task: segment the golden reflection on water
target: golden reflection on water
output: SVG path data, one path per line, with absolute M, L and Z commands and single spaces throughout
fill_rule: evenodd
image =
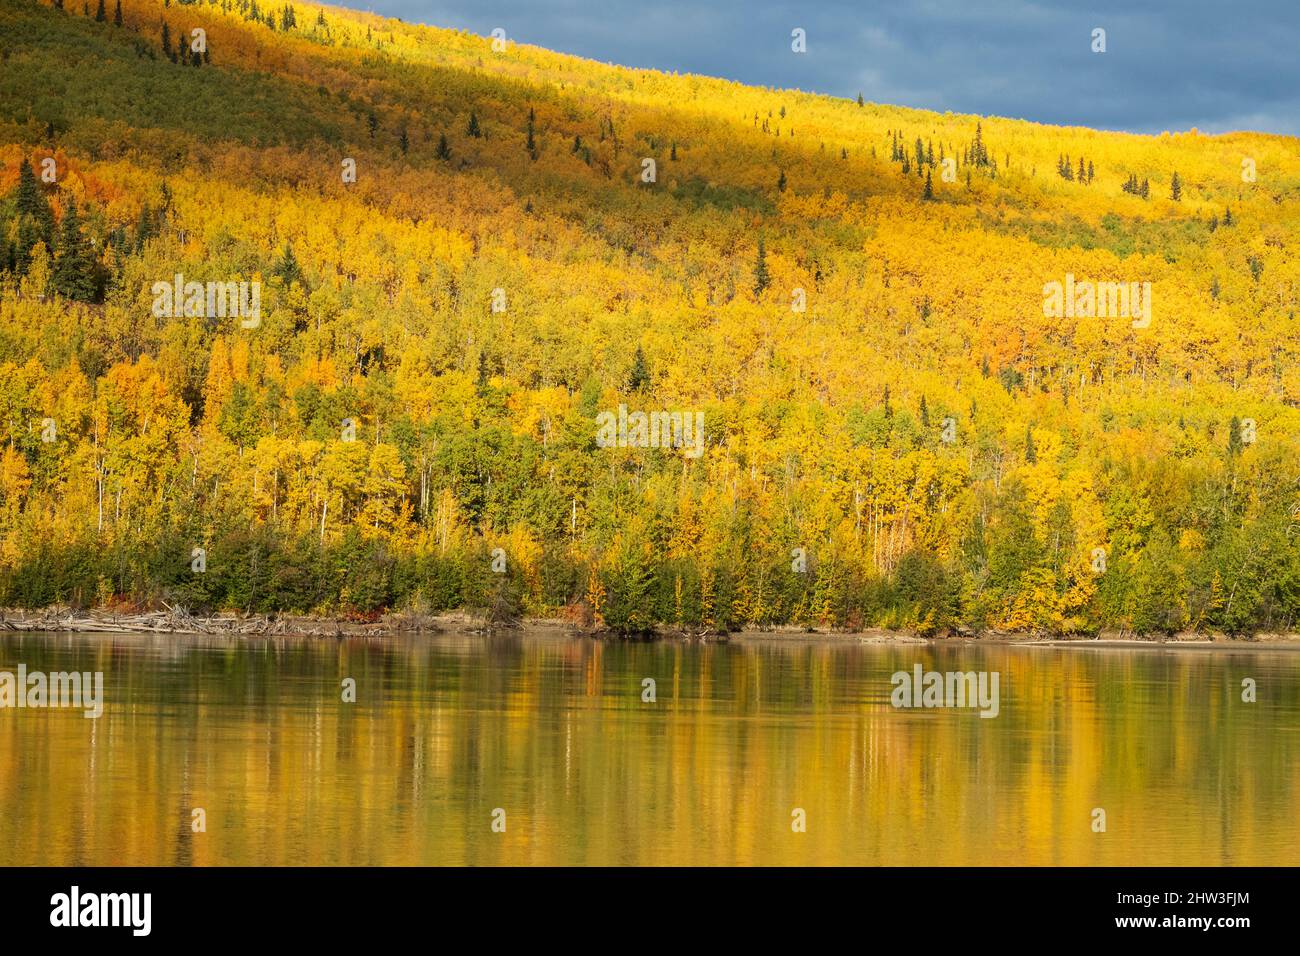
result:
M 544 633 L 495 636 L 451 633 L 429 638 L 328 640 L 7 634 L 0 636 L 0 671 L 104 671 L 106 705 L 98 721 L 73 710 L 0 709 L 0 865 L 327 865 L 331 864 L 574 865 L 1261 865 L 1300 864 L 1300 651 L 883 645 L 791 641 L 621 644 Z M 981 720 L 976 710 L 898 710 L 890 705 L 891 675 L 920 663 L 928 670 L 999 671 L 1000 716 Z M 357 680 L 357 703 L 341 701 L 344 677 Z M 1242 703 L 1241 681 L 1257 681 L 1258 702 Z M 806 811 L 807 832 L 791 832 L 792 809 Z M 656 680 L 656 703 L 641 701 L 644 678 Z M 206 810 L 206 833 L 190 829 L 195 807 Z M 1106 833 L 1092 832 L 1092 811 L 1106 812 Z M 491 830 L 496 808 L 505 809 L 506 832 Z

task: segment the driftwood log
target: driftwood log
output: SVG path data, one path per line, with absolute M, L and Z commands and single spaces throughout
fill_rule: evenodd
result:
M 282 635 L 336 637 L 379 635 L 407 632 L 427 632 L 441 630 L 434 622 L 422 615 L 394 615 L 375 622 L 361 622 L 324 618 L 247 614 L 192 615 L 185 609 L 165 606 L 165 610 L 130 613 L 106 611 L 80 611 L 64 607 L 55 607 L 32 611 L 18 610 L 0 610 L 0 631 L 21 631 L 240 635 Z

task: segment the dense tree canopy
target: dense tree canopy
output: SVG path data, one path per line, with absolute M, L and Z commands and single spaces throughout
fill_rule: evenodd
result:
M 776 624 L 1169 631 L 1191 627 L 1242 633 L 1295 627 L 1300 610 L 1300 343 L 1296 323 L 1300 150 L 1293 139 L 1255 134 L 1138 136 L 920 111 L 604 65 L 471 35 L 304 4 L 124 0 L 113 15 L 0 0 L 0 605 L 177 601 L 194 609 L 371 611 L 388 607 L 508 606 L 640 629 L 657 622 L 718 629 Z M 597 445 L 596 417 L 619 408 L 704 413 L 704 453 Z M 1049 316 L 1045 285 L 1085 285 L 1150 283 L 1149 317 L 1080 306 Z M 260 282 L 258 316 L 185 308 L 188 292 L 164 310 L 155 286 Z

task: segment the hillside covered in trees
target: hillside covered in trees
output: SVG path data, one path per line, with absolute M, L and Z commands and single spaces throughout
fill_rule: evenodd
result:
M 164 0 L 0 0 L 0 606 L 138 606 L 370 614 L 386 609 L 489 608 L 494 615 L 558 615 L 634 632 L 658 624 L 716 631 L 781 624 L 1049 631 L 1296 630 L 1300 616 L 1299 143 L 1261 134 L 1140 136 L 921 111 L 604 65 L 494 39 L 312 5 Z M 620 409 L 703 416 L 698 450 L 598 442 L 598 418 Z

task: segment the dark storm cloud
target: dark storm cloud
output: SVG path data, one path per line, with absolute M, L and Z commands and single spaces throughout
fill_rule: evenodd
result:
M 920 108 L 1009 116 L 1050 123 L 1149 133 L 1198 127 L 1205 132 L 1251 129 L 1294 135 L 1300 133 L 1300 0 L 1259 0 L 1231 3 L 1185 0 L 1092 3 L 950 0 L 895 0 L 889 3 L 827 1 L 809 5 L 758 0 L 629 0 L 530 2 L 515 0 L 373 0 L 373 11 L 412 22 L 466 29 L 484 35 L 501 26 L 512 40 L 621 65 L 721 76 L 749 84 L 806 90 Z M 797 26 L 807 31 L 808 52 L 792 54 L 789 34 Z M 1091 31 L 1098 26 L 1106 30 L 1107 53 L 1091 52 Z

